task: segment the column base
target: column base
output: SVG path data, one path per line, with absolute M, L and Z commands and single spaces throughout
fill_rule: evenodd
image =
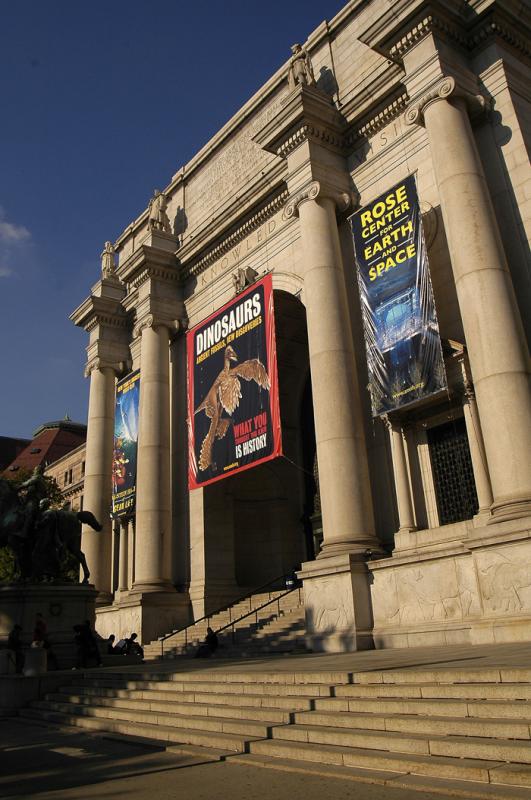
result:
M 364 561 L 384 554 L 380 544 L 373 538 L 367 537 L 366 540 L 359 542 L 341 542 L 323 543 L 316 560 L 320 560 L 345 555 L 352 556 L 355 560 Z
M 297 575 L 303 582 L 303 587 L 306 619 L 307 643 L 314 651 L 327 652 L 348 652 L 373 648 L 371 603 L 370 598 L 369 573 L 362 554 L 344 553 L 333 556 L 320 556 L 319 560 L 305 563 Z
M 531 498 L 527 497 L 508 498 L 507 500 L 501 500 L 493 503 L 490 510 L 492 515 L 487 524 L 492 524 L 505 521 L 527 517 L 531 515 Z
M 166 580 L 160 580 L 162 581 L 144 582 L 137 582 L 135 581 L 130 591 L 131 594 L 140 593 L 144 594 L 166 592 L 174 592 L 175 590 L 172 584 Z

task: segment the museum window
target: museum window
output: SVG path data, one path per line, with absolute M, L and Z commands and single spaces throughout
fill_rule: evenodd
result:
M 440 525 L 444 525 L 472 518 L 478 512 L 478 502 L 464 418 L 461 418 L 432 428 L 427 432 L 430 458 Z

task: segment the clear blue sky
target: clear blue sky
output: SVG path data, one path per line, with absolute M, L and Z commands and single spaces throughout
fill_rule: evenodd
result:
M 290 45 L 305 38 L 324 19 L 331 19 L 344 4 L 341 0 L 209 0 L 189 2 L 182 0 L 16 0 L 2 0 L 0 34 L 0 89 L 2 116 L 0 130 L 0 435 L 28 437 L 40 423 L 63 417 L 66 412 L 76 421 L 86 421 L 88 382 L 82 376 L 87 335 L 69 322 L 68 315 L 85 298 L 100 272 L 99 254 L 106 239 L 114 240 L 134 217 L 143 210 L 154 188 L 167 182 L 290 55 Z

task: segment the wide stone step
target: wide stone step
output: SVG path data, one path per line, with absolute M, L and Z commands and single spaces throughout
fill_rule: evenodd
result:
M 437 683 L 417 684 L 370 684 L 364 685 L 356 683 L 337 687 L 336 696 L 341 697 L 384 697 L 427 698 L 480 699 L 531 700 L 531 684 L 508 684 L 481 683 L 475 684 L 441 684 Z
M 20 710 L 20 715 L 25 718 L 38 719 L 53 723 L 73 726 L 92 730 L 107 731 L 128 735 L 141 736 L 158 741 L 164 741 L 218 748 L 239 752 L 244 751 L 248 742 L 253 740 L 253 737 L 243 736 L 234 734 L 210 731 L 193 730 L 166 725 L 126 720 L 109 719 L 70 714 L 35 708 L 28 708 Z
M 156 710 L 144 707 L 135 708 L 119 706 L 110 707 L 98 704 L 86 705 L 53 701 L 34 701 L 30 707 L 46 711 L 54 711 L 69 715 L 77 715 L 116 720 L 130 720 L 135 722 L 205 731 L 238 734 L 255 737 L 267 738 L 270 730 L 276 723 L 242 718 L 224 717 L 219 718 L 211 716 L 194 714 L 190 708 L 187 713 L 178 714 L 173 711 Z
M 131 690 L 118 690 L 86 687 L 85 690 L 75 692 L 80 695 L 84 695 L 92 699 L 100 696 L 105 697 L 140 699 L 153 701 L 157 700 L 205 704 L 221 704 L 226 705 L 284 709 L 292 711 L 311 710 L 313 700 L 309 697 L 295 696 L 254 695 L 247 693 L 238 695 L 221 692 L 215 693 L 177 691 Z
M 318 725 L 297 724 L 272 729 L 273 737 L 285 740 L 358 748 L 385 750 L 394 752 L 476 759 L 512 762 L 531 764 L 531 745 L 529 741 L 509 740 L 498 738 L 494 739 L 468 736 L 445 736 L 433 734 L 408 733 L 389 731 L 380 731 L 334 727 L 326 727 Z
M 526 683 L 531 684 L 531 668 L 519 667 L 497 667 L 465 668 L 439 669 L 397 669 L 356 673 L 355 682 L 368 684 L 379 683 L 392 683 L 420 684 L 427 683 L 450 684 L 463 683 L 468 684 L 489 683 L 493 684 L 500 683 Z
M 438 778 L 433 776 L 413 775 L 407 772 L 350 767 L 306 761 L 290 758 L 272 758 L 255 754 L 236 754 L 231 756 L 230 761 L 244 766 L 257 767 L 317 776 L 328 779 L 333 778 L 367 784 L 373 784 L 393 788 L 406 789 L 411 793 L 420 791 L 437 795 L 457 797 L 466 800 L 529 800 L 529 793 L 526 788 L 522 788 L 513 782 L 511 786 L 489 783 L 482 783 L 463 780 Z M 518 776 L 514 772 L 509 776 L 513 779 Z M 502 767 L 495 771 L 501 774 L 504 768 Z M 412 799 L 416 796 L 409 794 Z M 360 791 L 359 796 L 364 796 Z
M 249 742 L 249 752 L 274 758 L 279 757 L 368 769 L 408 772 L 417 775 L 426 775 L 439 778 L 489 782 L 490 776 L 498 768 L 505 765 L 501 762 L 496 762 L 466 758 L 455 758 L 409 754 L 379 750 L 285 740 L 275 738 Z
M 289 723 L 291 719 L 291 712 L 284 710 L 270 707 L 234 706 L 219 704 L 205 704 L 178 702 L 158 701 L 137 699 L 81 696 L 64 693 L 50 693 L 45 696 L 45 701 L 76 704 L 82 706 L 94 704 L 101 706 L 127 708 L 180 714 L 184 715 L 189 714 L 200 716 L 231 717 L 265 722 L 271 725 Z
M 354 748 L 360 748 L 426 755 L 430 754 L 429 738 L 413 734 L 408 736 L 389 732 L 358 729 L 349 729 L 341 727 L 326 727 L 317 725 L 301 724 L 292 725 L 273 729 L 273 738 L 285 740 Z
M 400 714 L 413 715 L 428 715 L 458 717 L 478 717 L 499 719 L 503 718 L 510 719 L 531 721 L 531 710 L 528 703 L 522 700 L 512 701 L 503 701 L 492 700 L 477 702 L 464 700 L 444 699 L 360 698 L 334 698 L 319 698 L 315 700 L 315 709 L 320 711 Z
M 409 733 L 468 736 L 525 740 L 531 740 L 531 726 L 528 722 L 499 719 L 470 718 L 459 716 L 422 716 L 415 714 L 391 714 L 365 712 L 361 713 L 349 712 L 333 712 L 312 711 L 308 712 L 296 712 L 295 723 L 314 725 Z

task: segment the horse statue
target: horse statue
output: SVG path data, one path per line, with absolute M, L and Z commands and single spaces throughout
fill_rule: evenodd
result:
M 90 511 L 73 512 L 65 508 L 59 509 L 50 509 L 50 501 L 46 498 L 39 499 L 37 511 L 21 498 L 17 487 L 7 480 L 0 477 L 0 547 L 8 545 L 13 551 L 16 563 L 23 580 L 41 580 L 44 576 L 54 578 L 59 574 L 61 555 L 65 551 L 73 556 L 83 570 L 83 584 L 87 584 L 90 576 L 85 556 L 81 549 L 81 526 L 85 523 L 97 531 L 102 531 L 102 526 Z
M 75 512 L 63 507 L 62 509 L 51 509 L 49 500 L 45 499 L 40 502 L 41 518 L 37 525 L 37 537 L 32 553 L 34 571 L 47 574 L 52 566 L 52 575 L 58 571 L 60 553 L 65 551 L 73 556 L 84 572 L 81 584 L 88 584 L 90 573 L 85 556 L 81 548 L 81 542 L 82 524 L 87 524 L 94 530 L 100 532 L 103 527 L 89 510 Z M 54 559 L 50 559 L 50 553 L 54 554 Z

